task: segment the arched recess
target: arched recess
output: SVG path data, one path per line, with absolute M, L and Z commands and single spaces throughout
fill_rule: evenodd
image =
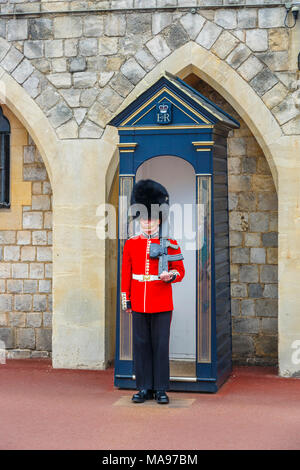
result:
M 193 73 L 210 85 L 224 97 L 242 118 L 256 138 L 268 162 L 277 192 L 278 192 L 278 169 L 281 164 L 279 148 L 285 143 L 279 139 L 284 137 L 279 125 L 269 109 L 247 82 L 229 65 L 201 46 L 193 42 L 189 42 L 171 54 L 144 77 L 127 97 L 115 114 L 117 115 L 141 94 L 157 81 L 160 75 L 166 71 L 179 76 L 183 79 Z M 116 131 L 111 126 L 107 126 L 103 136 L 104 140 L 111 145 L 110 152 L 106 156 L 106 194 L 111 192 L 113 179 L 116 185 L 117 178 L 112 178 L 118 171 L 118 155 L 116 143 L 112 139 L 112 133 L 115 131 L 114 138 L 117 139 Z M 109 272 L 117 272 L 117 260 L 110 258 L 109 263 Z M 107 315 L 114 315 L 114 310 Z M 116 186 L 113 191 L 117 190 Z
M 53 180 L 54 166 L 58 156 L 58 139 L 49 121 L 43 112 L 22 86 L 17 83 L 7 72 L 0 68 L 0 103 L 6 104 L 24 126 L 34 141 L 42 157 L 46 167 L 52 187 L 53 187 Z
M 206 82 L 222 95 L 226 99 L 242 118 L 255 136 L 265 155 L 273 178 L 276 189 L 278 190 L 278 161 L 277 152 L 274 151 L 278 141 L 282 136 L 282 130 L 269 109 L 248 83 L 230 66 L 224 61 L 220 59 L 208 50 L 192 41 L 191 41 L 172 53 L 162 61 L 137 84 L 135 88 L 126 98 L 115 114 L 119 114 L 121 110 L 125 108 L 138 96 L 150 87 L 159 77 L 165 71 L 179 76 L 183 79 L 192 72 Z M 107 167 L 111 169 L 110 165 L 112 157 L 115 151 L 115 146 L 111 152 L 110 157 L 107 161 Z M 110 127 L 108 125 L 102 139 L 106 140 L 106 133 Z

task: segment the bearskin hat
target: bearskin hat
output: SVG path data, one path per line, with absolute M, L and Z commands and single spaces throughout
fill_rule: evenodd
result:
M 159 211 L 159 216 L 160 220 L 164 220 L 167 215 L 167 211 L 169 204 L 169 196 L 168 192 L 164 186 L 157 182 L 153 180 L 149 179 L 143 179 L 135 183 L 132 190 L 130 204 L 142 204 L 146 207 L 149 219 L 151 215 L 151 205 L 164 205 Z M 134 217 L 139 217 L 137 216 L 142 215 L 138 212 Z M 155 208 L 152 209 L 155 211 Z

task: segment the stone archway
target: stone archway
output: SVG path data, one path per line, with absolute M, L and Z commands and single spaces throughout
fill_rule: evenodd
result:
M 121 107 L 117 110 L 117 114 L 158 79 L 159 75 L 165 70 L 178 75 L 183 79 L 192 72 L 217 90 L 236 110 L 243 119 L 256 138 L 263 151 L 269 165 L 278 196 L 279 222 L 278 226 L 279 242 L 278 263 L 279 273 L 279 307 L 278 311 L 279 343 L 279 362 L 280 376 L 300 375 L 299 365 L 293 361 L 293 355 L 300 332 L 300 323 L 298 317 L 298 307 L 300 299 L 297 295 L 300 276 L 298 268 L 300 252 L 299 241 L 299 214 L 300 194 L 298 182 L 300 175 L 299 168 L 300 136 L 285 136 L 275 118 L 268 108 L 247 82 L 231 67 L 204 48 L 191 42 L 175 51 L 144 77 L 124 101 Z M 107 161 L 108 165 L 116 149 L 114 144 L 110 149 L 110 157 Z M 112 134 L 107 125 L 103 139 Z

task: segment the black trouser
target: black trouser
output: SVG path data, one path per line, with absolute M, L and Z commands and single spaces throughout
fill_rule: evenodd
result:
M 172 311 L 153 313 L 142 313 L 132 311 L 133 337 L 133 351 L 134 371 L 136 378 L 136 385 L 138 390 L 144 389 L 161 390 L 169 390 L 169 349 L 170 327 Z

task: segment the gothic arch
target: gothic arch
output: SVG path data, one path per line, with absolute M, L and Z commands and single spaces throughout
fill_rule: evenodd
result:
M 43 112 L 22 86 L 17 83 L 9 74 L 2 69 L 0 73 L 0 102 L 6 104 L 24 126 L 32 137 L 39 151 L 43 158 L 49 177 L 52 187 L 53 185 L 54 166 L 58 156 L 58 140 L 54 130 L 49 121 Z

